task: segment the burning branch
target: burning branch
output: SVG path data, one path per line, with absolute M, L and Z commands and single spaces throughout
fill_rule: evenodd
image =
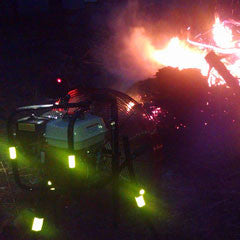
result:
M 211 66 L 209 67 L 214 67 L 216 70 L 223 78 L 230 87 L 234 88 L 238 88 L 239 86 L 239 84 L 238 79 L 237 79 L 234 77 L 233 76 L 225 66 L 220 60 L 220 57 L 216 55 L 212 50 L 211 52 L 207 54 L 205 58 L 208 63 Z

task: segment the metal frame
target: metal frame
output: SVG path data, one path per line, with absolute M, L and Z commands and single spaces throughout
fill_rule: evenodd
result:
M 97 95 L 99 96 L 95 96 L 95 100 L 107 102 L 111 104 L 111 133 L 112 155 L 112 175 L 103 180 L 97 184 L 90 186 L 95 188 L 104 187 L 106 184 L 113 183 L 112 188 L 113 214 L 113 227 L 117 228 L 119 224 L 120 220 L 120 215 L 119 202 L 120 198 L 119 189 L 119 175 L 122 170 L 127 166 L 129 172 L 131 181 L 136 183 L 136 179 L 133 167 L 133 159 L 137 157 L 130 152 L 129 140 L 127 136 L 123 137 L 124 152 L 126 160 L 120 165 L 119 160 L 119 132 L 118 111 L 118 107 L 116 98 L 109 96 Z M 57 105 L 53 104 L 43 105 L 36 105 L 24 107 L 20 107 L 9 117 L 7 126 L 8 132 L 8 139 L 10 144 L 14 146 L 14 137 L 11 131 L 11 126 L 16 115 L 22 112 L 28 111 L 26 112 L 36 111 L 42 109 L 51 109 L 64 108 L 64 109 L 76 107 L 87 109 L 92 102 L 85 101 L 83 102 Z M 19 175 L 18 166 L 17 160 L 11 160 L 14 177 L 16 182 L 20 188 L 29 191 L 40 190 L 43 195 L 48 195 L 46 191 L 50 190 L 46 187 L 34 188 L 26 185 L 22 183 Z M 68 149 L 70 153 L 74 154 L 74 125 L 77 119 L 81 115 L 83 111 L 79 110 L 71 117 L 68 126 Z M 147 226 L 151 229 L 154 239 L 158 239 L 158 235 L 149 218 L 145 216 L 144 219 Z M 42 202 L 38 204 L 42 207 Z M 142 212 L 141 210 L 138 211 Z

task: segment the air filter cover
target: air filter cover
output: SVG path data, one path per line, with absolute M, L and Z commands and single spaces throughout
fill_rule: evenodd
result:
M 90 147 L 93 145 L 99 144 L 104 142 L 105 133 L 107 132 L 107 128 L 105 126 L 103 119 L 97 116 L 86 113 L 83 119 L 77 119 L 74 125 L 74 150 L 79 150 Z M 68 129 L 69 119 L 57 119 L 48 122 L 46 128 L 45 136 L 47 143 L 51 146 L 62 148 L 68 148 Z

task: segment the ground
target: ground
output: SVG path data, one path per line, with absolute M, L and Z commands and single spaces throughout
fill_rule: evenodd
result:
M 161 158 L 154 172 L 154 179 L 146 190 L 151 192 L 153 199 L 149 202 L 154 205 L 151 214 L 154 225 L 158 231 L 161 238 L 174 239 L 239 239 L 239 233 L 238 223 L 239 219 L 239 195 L 238 191 L 239 183 L 239 158 L 233 154 L 233 150 L 226 141 L 222 141 L 222 150 L 216 152 L 215 135 L 209 135 L 204 130 L 193 135 L 189 143 L 183 136 L 183 141 L 162 152 Z M 83 194 L 83 198 L 76 202 L 69 202 L 65 199 L 58 210 L 61 217 L 55 227 L 62 233 L 56 238 L 61 240 L 60 236 L 64 236 L 62 240 L 78 236 L 78 239 L 101 239 L 105 238 L 114 239 L 153 239 L 135 208 L 125 204 L 126 200 L 122 191 L 122 221 L 118 230 L 112 228 L 112 216 L 110 188 L 104 190 L 96 191 L 87 194 Z M 22 191 L 15 185 L 6 155 L 2 150 L 1 159 L 1 209 L 2 227 L 13 224 L 22 232 L 22 226 L 19 219 L 22 211 L 26 209 L 30 210 L 32 199 L 37 198 Z M 6 139 L 2 133 L 1 142 L 4 150 Z M 207 150 L 205 146 L 206 140 L 208 144 Z M 16 213 L 16 205 L 18 209 Z

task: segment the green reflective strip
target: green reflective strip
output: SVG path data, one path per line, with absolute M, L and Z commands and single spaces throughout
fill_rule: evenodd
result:
M 9 151 L 10 159 L 16 159 L 17 157 L 16 151 L 16 147 L 9 147 Z
M 34 217 L 33 223 L 32 226 L 32 231 L 41 231 L 42 229 L 44 218 L 40 218 Z
M 75 155 L 72 155 L 68 156 L 69 169 L 70 168 L 75 168 Z
M 138 197 L 135 197 L 135 199 L 137 203 L 138 207 L 140 207 L 140 208 L 146 205 L 145 202 L 144 198 L 142 195 Z

